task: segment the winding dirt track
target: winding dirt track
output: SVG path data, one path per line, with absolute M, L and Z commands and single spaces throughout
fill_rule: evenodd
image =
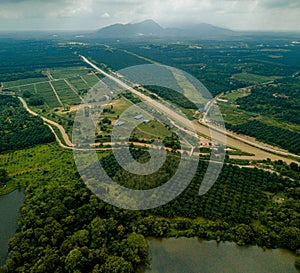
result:
M 65 131 L 65 129 L 59 124 L 51 120 L 46 118 L 31 110 L 28 106 L 26 102 L 23 98 L 19 97 L 18 98 L 21 102 L 22 103 L 24 108 L 31 114 L 35 116 L 39 116 L 46 124 L 52 125 L 58 128 L 61 134 L 63 139 L 67 146 L 63 145 L 57 135 L 54 131 L 52 127 L 51 126 L 52 131 L 59 140 L 60 143 L 62 147 L 66 147 L 69 146 L 68 148 L 72 147 L 74 146 L 72 142 L 70 141 L 69 137 Z
M 226 134 L 227 140 L 227 146 L 229 146 L 255 155 L 253 156 L 230 156 L 234 158 L 253 160 L 263 160 L 269 158 L 272 160 L 281 160 L 289 164 L 292 162 L 298 162 L 285 156 L 292 156 L 296 158 L 300 158 L 300 156 L 286 152 L 277 150 L 275 147 L 265 146 L 261 143 L 256 142 L 252 140 L 247 140 L 242 137 L 229 132 L 225 132 L 216 127 L 208 126 L 205 124 L 200 124 L 194 121 L 193 126 L 196 131 L 208 137 L 211 137 L 211 130 L 222 134 Z M 169 108 L 134 89 L 119 79 L 107 73 L 98 67 L 83 56 L 81 56 L 84 62 L 85 62 L 108 78 L 140 97 L 151 104 L 158 109 L 164 112 L 181 123 L 186 125 L 190 124 L 191 121 L 180 115 Z M 58 143 L 61 147 L 66 149 L 81 150 L 80 148 L 75 148 L 64 128 L 59 124 L 38 114 L 30 109 L 24 99 L 20 97 L 18 97 L 25 109 L 31 114 L 35 116 L 39 116 L 49 127 L 54 134 Z M 52 126 L 55 126 L 60 132 L 60 133 L 65 143 L 64 145 Z M 108 148 L 98 148 L 95 150 L 104 150 Z

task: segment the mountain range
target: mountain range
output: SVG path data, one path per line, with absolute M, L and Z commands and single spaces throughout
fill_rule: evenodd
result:
M 221 37 L 236 36 L 238 33 L 229 29 L 223 28 L 208 24 L 203 23 L 195 25 L 191 25 L 180 28 L 162 28 L 159 24 L 152 20 L 146 20 L 138 23 L 120 24 L 114 24 L 100 29 L 96 31 L 95 36 L 102 38 L 134 38 L 143 37 L 147 38 L 151 37 L 166 38 L 170 37 L 202 38 L 208 38 Z

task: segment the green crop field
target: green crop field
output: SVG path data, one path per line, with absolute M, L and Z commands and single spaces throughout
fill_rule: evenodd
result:
M 94 74 L 89 74 L 85 75 L 82 75 L 82 77 L 89 85 L 91 87 L 98 83 L 100 79 Z
M 77 77 L 75 79 L 75 77 L 73 78 L 69 78 L 68 81 L 77 89 L 80 94 L 82 93 L 86 93 L 90 88 L 81 78 Z
M 236 105 L 225 103 L 218 103 L 220 110 L 223 116 L 223 118 L 226 123 L 229 123 L 234 125 L 241 124 L 250 120 L 258 116 L 257 114 L 241 110 Z
M 44 100 L 44 101 L 50 108 L 59 107 L 61 106 L 58 101 L 49 83 L 47 82 L 48 83 L 44 83 L 36 84 L 37 92 L 37 94 L 41 96 Z
M 31 84 L 39 82 L 44 82 L 48 80 L 47 78 L 43 77 L 41 78 L 30 78 L 24 79 L 8 82 L 4 82 L 4 88 L 8 88 L 24 85 Z
M 149 123 L 145 124 L 144 123 L 139 125 L 134 131 L 135 138 L 136 137 L 140 139 L 162 139 L 168 136 L 171 136 L 172 132 L 172 131 L 167 128 L 161 123 L 157 121 L 150 121 Z
M 61 81 L 53 81 L 52 84 L 54 87 L 63 104 L 68 104 L 70 105 L 79 104 L 81 101 L 78 95 L 66 84 L 64 80 L 59 80 Z
M 246 73 L 242 72 L 244 73 L 240 73 L 233 75 L 233 78 L 239 81 L 251 84 L 254 83 L 261 83 L 271 81 L 279 78 L 280 77 L 273 76 L 267 77 L 269 76 L 255 75 L 257 74 Z
M 69 67 L 67 68 L 59 68 L 52 70 L 50 70 L 51 75 L 56 79 L 61 79 L 77 77 L 84 75 L 90 72 L 90 69 L 89 69 L 85 67 Z
M 234 91 L 227 93 L 223 95 L 222 94 L 222 99 L 233 100 L 238 100 L 236 99 L 244 97 L 246 96 L 250 94 L 251 93 L 244 92 L 246 91 L 235 90 Z
M 19 88 L 22 93 L 27 92 L 32 93 L 30 94 L 35 94 L 36 92 L 36 90 L 34 84 L 29 85 L 23 86 Z

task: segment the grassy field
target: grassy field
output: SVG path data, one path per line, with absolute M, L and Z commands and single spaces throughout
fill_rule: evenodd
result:
M 79 77 L 75 77 L 73 78 L 68 78 L 68 80 L 72 85 L 80 94 L 85 93 L 91 88 Z
M 19 88 L 22 93 L 27 92 L 32 93 L 30 94 L 35 94 L 36 92 L 35 84 L 33 84 L 29 85 L 23 86 Z
M 48 82 L 44 83 L 36 84 L 37 92 L 37 94 L 41 96 L 44 100 L 47 105 L 51 108 L 59 107 L 61 106 L 58 101 L 49 83 Z
M 99 82 L 100 79 L 94 74 L 88 74 L 80 76 L 87 82 L 90 87 L 92 87 Z
M 239 81 L 240 81 L 251 84 L 260 83 L 271 81 L 279 78 L 275 76 L 270 76 L 270 77 L 259 75 L 247 73 L 238 73 L 233 75 L 233 78 Z
M 168 136 L 171 136 L 171 131 L 167 128 L 161 123 L 153 120 L 146 124 L 141 124 L 135 129 L 133 133 L 137 138 L 142 139 L 148 140 L 155 139 L 162 139 Z
M 79 77 L 88 73 L 91 70 L 85 67 L 69 67 L 67 68 L 60 68 L 49 70 L 50 73 L 54 79 L 61 79 L 68 78 Z
M 257 114 L 244 111 L 240 110 L 237 106 L 233 104 L 225 103 L 219 102 L 221 103 L 218 103 L 219 108 L 223 116 L 224 122 L 229 123 L 233 125 L 241 124 L 246 122 L 252 119 L 257 117 Z
M 31 84 L 39 82 L 43 82 L 49 80 L 45 77 L 46 78 L 42 77 L 40 78 L 31 78 L 19 80 L 16 81 L 6 82 L 3 83 L 5 89 L 6 88 L 10 88 L 12 87 L 24 85 Z
M 68 86 L 64 80 L 59 80 L 61 81 L 53 81 L 52 83 L 55 89 L 63 104 L 74 105 L 79 104 L 81 101 L 78 95 Z
M 236 99 L 244 97 L 246 96 L 250 94 L 251 93 L 239 90 L 234 90 L 234 91 L 227 93 L 223 95 L 222 94 L 222 99 L 233 100 L 238 100 Z
M 0 195 L 8 193 L 21 186 L 24 186 L 34 180 L 42 184 L 46 184 L 49 182 L 43 178 L 46 175 L 51 176 L 52 171 L 60 172 L 60 175 L 56 177 L 56 180 L 64 181 L 64 170 L 69 169 L 76 171 L 72 151 L 60 148 L 56 142 L 48 144 L 35 146 L 34 148 L 19 150 L 6 153 L 0 155 L 0 167 L 6 170 L 11 178 L 6 187 L 0 188 Z M 98 157 L 100 159 L 108 154 L 109 152 L 97 151 Z

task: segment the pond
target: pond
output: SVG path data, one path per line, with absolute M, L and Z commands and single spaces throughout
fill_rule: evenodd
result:
M 151 273 L 215 273 L 294 273 L 300 272 L 294 266 L 295 257 L 293 253 L 287 250 L 281 249 L 268 249 L 264 251 L 262 248 L 256 246 L 242 247 L 238 246 L 234 243 L 227 242 L 218 244 L 214 241 L 202 241 L 196 238 L 170 238 L 168 239 L 151 239 L 148 241 L 151 259 L 151 266 L 144 272 Z
M 7 257 L 7 244 L 10 238 L 14 236 L 17 228 L 17 222 L 19 215 L 19 208 L 25 199 L 25 195 L 23 190 L 16 190 L 6 195 L 0 196 L 0 217 L 1 221 L 0 226 L 0 266 L 4 264 Z

